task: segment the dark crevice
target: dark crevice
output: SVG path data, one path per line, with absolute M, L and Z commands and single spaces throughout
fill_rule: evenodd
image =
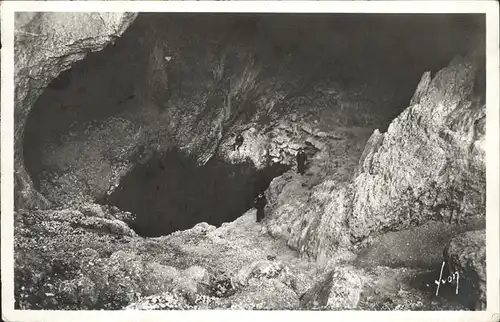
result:
M 48 88 L 55 90 L 62 90 L 66 89 L 70 86 L 71 82 L 71 69 L 70 69 L 60 73 L 50 84 L 49 82 Z
M 130 225 L 139 235 L 148 237 L 165 235 L 175 231 L 188 229 L 201 222 L 205 222 L 219 227 L 222 223 L 231 221 L 239 217 L 252 206 L 253 199 L 258 193 L 267 189 L 271 180 L 288 170 L 289 166 L 277 163 L 263 170 L 257 170 L 249 159 L 243 164 L 234 165 L 214 158 L 204 166 L 198 166 L 195 158 L 175 148 L 167 152 L 153 157 L 147 163 L 137 165 L 130 173 L 123 177 L 120 184 L 111 195 L 104 198 L 101 202 L 117 206 L 121 209 L 136 214 L 136 220 Z

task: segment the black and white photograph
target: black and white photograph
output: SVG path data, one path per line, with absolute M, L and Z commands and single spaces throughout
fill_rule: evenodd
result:
M 498 242 L 498 228 L 486 223 L 498 202 L 498 152 L 498 116 L 498 101 L 487 100 L 490 91 L 499 91 L 486 80 L 499 69 L 487 69 L 487 35 L 498 34 L 498 25 L 488 30 L 487 12 L 452 12 L 454 0 L 440 12 L 267 12 L 247 10 L 241 12 L 143 11 L 136 0 L 133 8 L 82 10 L 74 0 L 74 11 L 35 10 L 10 4 L 10 26 L 2 11 L 2 248 L 10 243 L 8 278 L 2 249 L 2 286 L 9 280 L 13 311 L 143 311 L 228 310 L 275 311 L 499 311 L 497 279 L 487 285 L 491 277 L 498 278 L 498 255 L 488 251 L 486 239 Z M 491 114 L 494 127 L 486 130 Z M 13 238 L 4 238 L 7 228 Z

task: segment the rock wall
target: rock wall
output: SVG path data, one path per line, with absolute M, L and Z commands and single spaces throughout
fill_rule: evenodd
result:
M 60 204 L 84 201 L 91 202 L 113 193 L 123 177 L 137 165 L 176 147 L 204 164 L 214 156 L 236 164 L 250 161 L 260 170 L 279 157 L 280 149 L 284 150 L 284 163 L 292 164 L 298 147 L 309 141 L 312 153 L 322 150 L 324 164 L 333 153 L 340 159 L 350 152 L 344 148 L 342 127 L 357 126 L 372 129 L 375 121 L 385 115 L 373 116 L 373 108 L 387 101 L 394 94 L 373 95 L 365 90 L 367 85 L 354 83 L 347 87 L 335 81 L 336 73 L 314 79 L 319 67 L 304 66 L 303 62 L 312 60 L 302 55 L 318 54 L 302 49 L 287 55 L 286 49 L 274 50 L 275 40 L 262 37 L 251 20 L 237 17 L 202 15 L 194 19 L 180 15 L 165 16 L 152 14 L 138 16 L 122 37 L 116 40 L 116 47 L 109 47 L 72 66 L 71 83 L 62 90 L 47 89 L 30 115 L 26 129 L 24 161 L 37 187 L 48 200 Z M 231 150 L 235 133 L 244 133 L 245 142 L 239 154 Z M 262 28 L 273 28 L 274 19 L 268 18 Z M 361 137 L 366 140 L 366 128 Z
M 474 217 L 485 218 L 485 152 L 484 55 L 475 52 L 465 57 L 458 57 L 433 77 L 428 72 L 424 74 L 409 107 L 391 123 L 387 132 L 382 134 L 376 130 L 368 141 L 359 161 L 359 166 L 351 180 L 341 180 L 330 176 L 309 190 L 299 189 L 307 182 L 302 178 L 283 176 L 274 180 L 268 192 L 271 213 L 266 224 L 268 230 L 273 236 L 285 239 L 291 247 L 323 264 L 333 259 L 340 260 L 353 256 L 348 250 L 353 250 L 352 246 L 387 231 L 396 231 L 434 220 L 450 223 L 460 223 Z
M 162 154 L 174 147 L 190 154 L 202 164 L 210 159 L 227 129 L 241 114 L 242 109 L 249 111 L 245 117 L 251 117 L 257 106 L 248 106 L 247 101 L 260 94 L 268 99 L 274 94 L 261 91 L 266 86 L 263 82 L 256 88 L 256 80 L 262 69 L 251 55 L 251 48 L 234 48 L 230 42 L 224 53 L 218 47 L 219 35 L 211 29 L 218 29 L 209 16 L 205 18 L 207 27 L 197 33 L 186 33 L 182 30 L 190 25 L 180 17 L 144 16 L 140 15 L 127 31 L 127 35 L 116 41 L 116 48 L 108 48 L 72 68 L 72 80 L 67 89 L 59 92 L 48 90 L 38 103 L 29 120 L 33 120 L 26 130 L 31 133 L 24 142 L 31 146 L 27 166 L 43 194 L 51 201 L 64 204 L 81 200 L 92 201 L 112 193 L 119 184 L 121 178 L 137 164 L 145 162 L 155 155 Z M 57 135 L 57 139 L 48 131 L 44 131 L 49 125 Z M 53 106 L 61 106 L 61 110 L 49 109 Z
M 485 91 L 477 86 L 475 81 L 485 75 L 479 75 L 483 62 L 457 57 L 448 67 L 440 71 L 431 79 L 430 73 L 425 73 L 408 108 L 397 118 L 393 121 L 384 135 L 374 134 L 372 144 L 367 146 L 368 153 L 360 161 L 361 173 L 353 180 L 354 199 L 352 216 L 349 221 L 352 237 L 356 241 L 375 233 L 420 224 L 432 219 L 454 222 L 460 222 L 470 216 L 485 216 L 485 196 L 486 188 L 485 165 L 485 118 L 486 109 L 484 102 L 480 101 Z
M 32 182 L 24 167 L 23 150 L 24 127 L 27 117 L 35 102 L 49 83 L 63 71 L 71 67 L 73 63 L 84 58 L 89 52 L 101 50 L 114 39 L 120 36 L 136 17 L 137 13 L 65 13 L 64 15 L 56 13 L 17 13 L 15 17 L 15 54 L 15 157 L 15 185 L 17 193 L 15 203 L 15 208 L 42 208 L 48 206 L 49 202 L 33 188 Z

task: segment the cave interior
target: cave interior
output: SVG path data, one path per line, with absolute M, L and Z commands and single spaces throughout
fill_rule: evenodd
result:
M 291 170 L 293 162 L 258 168 L 249 160 L 235 164 L 214 153 L 208 161 L 200 165 L 199 156 L 207 145 L 219 146 L 211 136 L 205 140 L 204 136 L 214 125 L 228 92 L 233 94 L 231 115 L 223 122 L 220 141 L 229 142 L 236 126 L 258 122 L 262 129 L 291 112 L 298 114 L 297 122 L 314 110 L 317 88 L 334 85 L 338 92 L 357 93 L 370 102 L 368 110 L 340 109 L 333 98 L 337 93 L 330 92 L 327 110 L 334 110 L 338 126 L 386 130 L 389 123 L 406 108 L 424 71 L 436 72 L 447 65 L 455 55 L 464 55 L 484 32 L 481 15 L 441 15 L 299 14 L 224 14 L 141 13 L 123 35 L 101 51 L 92 53 L 55 78 L 38 100 L 29 116 L 24 136 L 24 162 L 36 188 L 55 204 L 64 204 L 82 194 L 91 201 L 115 206 L 138 215 L 132 226 L 141 236 L 162 236 L 178 230 L 188 229 L 201 221 L 218 226 L 240 216 L 250 208 L 257 193 L 265 190 L 273 178 Z M 272 98 L 277 92 L 285 94 L 270 114 L 263 112 L 261 101 Z M 310 107 L 292 111 L 291 100 L 310 97 Z M 129 164 L 126 174 L 115 174 L 116 164 Z

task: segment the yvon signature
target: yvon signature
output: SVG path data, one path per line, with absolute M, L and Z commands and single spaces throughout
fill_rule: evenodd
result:
M 438 296 L 440 285 L 441 287 L 441 284 L 451 283 L 456 281 L 456 294 L 458 294 L 459 286 L 459 275 L 458 271 L 457 271 L 451 275 L 446 278 L 443 279 L 442 277 L 444 277 L 442 275 L 445 264 L 445 262 L 443 261 L 440 273 L 439 279 L 434 281 L 435 284 L 437 284 L 436 296 Z

